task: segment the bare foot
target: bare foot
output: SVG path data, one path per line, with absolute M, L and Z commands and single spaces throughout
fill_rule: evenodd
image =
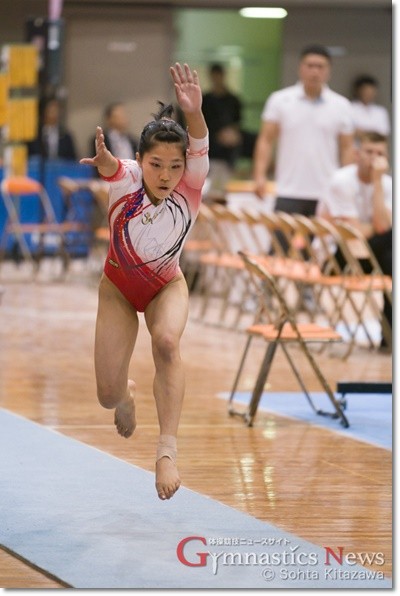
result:
M 125 438 L 129 438 L 133 433 L 136 427 L 135 407 L 134 400 L 136 385 L 134 381 L 128 380 L 129 397 L 123 402 L 118 405 L 115 410 L 114 420 L 118 433 Z
M 164 456 L 156 462 L 156 488 L 160 499 L 165 500 L 170 499 L 178 489 L 181 483 L 178 471 L 175 463 L 168 456 Z

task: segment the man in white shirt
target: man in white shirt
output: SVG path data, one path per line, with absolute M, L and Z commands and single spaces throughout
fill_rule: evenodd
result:
M 351 103 L 353 119 L 356 130 L 356 136 L 365 131 L 373 131 L 387 136 L 391 133 L 391 128 L 389 114 L 386 108 L 376 103 L 376 99 L 378 91 L 378 83 L 374 77 L 368 75 L 357 77 L 353 84 L 353 95 L 354 99 Z
M 327 85 L 331 69 L 331 56 L 324 46 L 313 45 L 304 49 L 301 54 L 299 68 L 299 83 L 273 93 L 266 102 L 262 115 L 262 125 L 257 139 L 254 157 L 254 168 L 255 192 L 260 198 L 264 197 L 267 171 L 271 165 L 276 145 L 276 163 L 275 174 L 277 194 L 275 210 L 301 213 L 309 216 L 315 214 L 318 201 L 322 198 L 326 190 L 326 184 L 333 172 L 341 165 L 345 165 L 354 161 L 353 144 L 353 125 L 350 101 L 332 90 Z
M 346 221 L 361 231 L 367 239 L 384 273 L 392 276 L 392 179 L 388 172 L 389 168 L 388 157 L 388 147 L 386 137 L 374 132 L 366 132 L 361 135 L 356 157 L 357 163 L 346 166 L 337 170 L 330 179 L 328 189 L 321 206 L 321 215 L 337 220 Z M 385 298 L 384 309 L 384 314 L 391 326 L 392 320 L 392 310 L 390 302 Z M 344 263 L 342 256 L 337 252 L 338 261 Z M 386 347 L 383 339 L 382 347 Z

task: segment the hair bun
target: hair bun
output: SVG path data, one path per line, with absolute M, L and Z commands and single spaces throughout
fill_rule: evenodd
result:
M 159 103 L 160 108 L 158 112 L 151 115 L 153 116 L 155 120 L 160 120 L 164 118 L 172 119 L 172 115 L 174 110 L 174 108 L 172 104 L 165 104 L 162 102 L 158 100 L 158 105 Z

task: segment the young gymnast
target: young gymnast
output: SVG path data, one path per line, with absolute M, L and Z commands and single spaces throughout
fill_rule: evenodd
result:
M 197 72 L 177 63 L 170 69 L 178 104 L 184 114 L 187 125 L 187 132 L 171 118 L 173 106 L 162 106 L 154 120 L 146 124 L 141 134 L 136 160 L 119 160 L 105 147 L 103 130 L 99 126 L 96 131 L 96 157 L 82 159 L 81 163 L 94 165 L 102 178 L 110 183 L 109 204 L 110 244 L 100 284 L 95 343 L 95 366 L 98 398 L 101 405 L 108 409 L 115 409 L 114 420 L 119 434 L 126 438 L 131 436 L 136 426 L 134 398 L 136 383 L 128 378 L 128 370 L 138 331 L 138 312 L 143 312 L 151 337 L 155 371 L 153 388 L 160 429 L 156 458 L 156 488 L 160 499 L 170 499 L 181 484 L 176 464 L 178 428 L 184 393 L 184 373 L 180 355 L 180 340 L 187 321 L 188 309 L 188 289 L 179 265 L 179 258 L 186 238 L 197 216 L 201 200 L 202 187 L 208 172 L 208 132 L 201 109 L 202 95 Z

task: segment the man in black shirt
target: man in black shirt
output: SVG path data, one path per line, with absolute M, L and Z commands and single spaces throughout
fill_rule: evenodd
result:
M 39 155 L 46 159 L 53 159 L 76 160 L 77 154 L 74 136 L 61 122 L 61 108 L 59 100 L 54 97 L 43 99 L 40 106 L 40 118 L 38 134 L 36 139 L 28 143 L 28 151 L 29 157 Z
M 238 97 L 230 92 L 225 82 L 225 68 L 220 64 L 212 64 L 209 69 L 211 89 L 203 95 L 202 109 L 209 131 L 209 147 L 210 169 L 209 178 L 211 183 L 209 195 L 223 194 L 226 183 L 233 175 L 235 163 L 241 152 L 242 137 L 240 129 L 242 105 Z

